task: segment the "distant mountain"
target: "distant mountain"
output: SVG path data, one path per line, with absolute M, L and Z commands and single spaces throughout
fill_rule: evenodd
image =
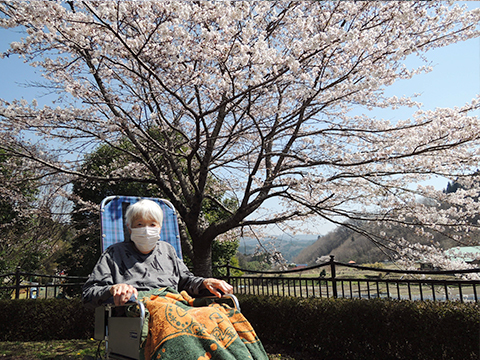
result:
M 319 236 L 317 241 L 309 247 L 303 249 L 297 256 L 293 258 L 293 262 L 297 263 L 313 265 L 319 257 L 330 255 L 334 255 L 336 260 L 342 262 L 347 262 L 352 260 L 358 263 L 374 263 L 389 260 L 392 254 L 387 251 L 385 247 L 380 246 L 363 236 L 345 227 L 339 227 L 323 236 Z M 381 231 L 385 231 L 389 237 L 400 238 L 404 238 L 414 243 L 430 244 L 433 241 L 420 236 L 415 233 L 413 229 L 393 225 L 388 229 L 371 224 L 363 224 L 365 230 L 371 233 L 378 233 Z M 459 245 L 447 237 L 436 233 L 434 241 L 439 243 L 445 250 Z
M 340 226 L 335 229 L 324 236 L 319 236 L 316 242 L 310 246 L 303 249 L 297 256 L 293 258 L 293 262 L 297 263 L 314 264 L 318 258 L 328 255 L 334 255 L 336 260 L 342 262 L 347 262 L 352 260 L 358 263 L 372 263 L 387 260 L 392 254 L 387 252 L 386 248 L 343 226 Z M 427 239 L 417 234 L 413 228 L 393 224 L 387 229 L 380 225 L 357 222 L 354 226 L 361 227 L 367 232 L 371 234 L 377 234 L 381 232 L 385 232 L 388 238 L 394 238 L 398 239 L 403 238 L 413 243 L 429 244 L 433 242 L 439 243 L 442 248 L 446 250 L 460 245 L 452 239 L 456 230 L 446 228 L 444 234 L 439 233 L 435 233 L 433 239 Z M 469 239 L 464 240 L 468 244 L 480 244 L 480 231 L 474 230 L 469 232 Z M 457 182 L 450 182 L 444 192 L 449 193 L 453 193 L 464 186 Z M 480 216 L 477 216 L 468 220 L 473 224 L 477 224 L 479 220 Z M 447 207 L 447 204 L 440 204 L 441 208 Z M 473 199 L 478 202 L 478 196 Z M 426 205 L 430 206 L 427 201 Z
M 349 236 L 340 236 L 339 232 L 335 231 L 323 236 L 319 237 L 315 243 L 308 247 L 303 249 L 293 260 L 293 262 L 311 265 L 314 265 L 317 259 L 323 256 L 330 255 L 335 255 L 335 260 L 342 262 L 347 262 L 352 260 L 359 263 L 367 263 L 383 261 L 388 259 L 388 256 L 383 253 L 372 241 L 362 236 L 354 234 L 349 234 Z
M 278 236 L 273 236 L 261 239 L 261 245 L 270 251 L 275 250 L 280 251 L 285 259 L 290 262 L 304 249 L 314 244 L 319 237 L 315 235 L 298 235 L 292 236 L 283 234 Z M 260 246 L 258 240 L 254 238 L 245 237 L 240 239 L 240 244 L 238 250 L 241 254 L 250 255 L 254 254 L 258 247 Z

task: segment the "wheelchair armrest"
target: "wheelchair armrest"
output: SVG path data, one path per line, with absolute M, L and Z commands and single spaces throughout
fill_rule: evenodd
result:
M 223 298 L 227 298 L 231 299 L 231 300 L 234 304 L 235 309 L 241 312 L 240 304 L 239 303 L 238 299 L 235 295 L 231 294 L 225 294 L 221 297 Z
M 125 308 L 129 306 L 134 304 L 138 305 L 140 311 L 140 315 L 139 317 L 143 319 L 145 318 L 145 306 L 142 301 L 138 301 L 132 294 L 132 296 L 129 301 L 122 305 L 117 305 L 113 304 L 113 300 L 112 302 L 108 302 L 103 305 L 106 309 L 106 311 L 115 309 L 120 308 Z
M 240 312 L 241 312 L 240 304 L 239 303 L 238 299 L 235 295 L 231 294 L 222 294 L 222 296 L 223 297 L 219 298 L 216 296 L 209 296 L 201 297 L 206 299 L 221 300 L 227 299 L 231 300 L 234 306 L 234 308 Z

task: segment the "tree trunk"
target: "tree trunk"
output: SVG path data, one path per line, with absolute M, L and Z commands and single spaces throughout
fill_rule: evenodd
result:
M 186 256 L 193 261 L 194 257 L 194 254 L 193 247 L 190 241 L 189 242 L 188 232 L 186 228 L 185 224 L 181 218 L 179 216 L 178 220 L 179 232 L 181 243 L 182 252 L 183 256 Z
M 193 261 L 194 269 L 194 274 L 197 276 L 208 277 L 212 277 L 212 242 L 202 241 L 204 242 L 197 242 L 194 246 L 194 257 Z

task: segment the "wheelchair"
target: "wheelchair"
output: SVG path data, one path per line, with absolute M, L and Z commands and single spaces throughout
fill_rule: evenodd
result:
M 142 335 L 147 336 L 144 324 L 146 316 L 144 304 L 140 301 L 133 300 L 120 307 L 116 306 L 112 302 L 103 304 L 95 309 L 95 320 L 94 339 L 105 342 L 106 359 L 131 360 L 139 360 L 144 358 L 141 345 Z M 159 204 L 163 212 L 163 221 L 159 241 L 166 241 L 172 245 L 176 251 L 179 258 L 183 259 L 182 255 L 177 215 L 174 207 L 168 200 L 155 198 L 145 198 L 130 196 L 108 196 L 100 203 L 101 237 L 101 248 L 102 252 L 113 244 L 129 240 L 130 235 L 125 222 L 125 213 L 128 206 L 142 199 L 152 200 Z M 220 302 L 229 302 L 240 312 L 240 306 L 236 297 L 229 294 L 221 298 Z M 136 307 L 135 316 L 126 316 L 128 309 Z M 212 302 L 215 297 L 208 297 Z

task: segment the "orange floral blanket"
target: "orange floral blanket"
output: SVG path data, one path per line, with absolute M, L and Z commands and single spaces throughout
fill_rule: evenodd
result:
M 240 312 L 224 304 L 213 303 L 207 306 L 195 307 L 195 300 L 184 292 L 178 293 L 166 287 L 147 294 L 142 294 L 144 303 L 149 314 L 148 333 L 144 349 L 145 359 L 168 360 L 205 360 L 209 359 L 230 360 L 244 360 L 248 359 L 261 360 L 267 360 L 268 357 L 261 343 L 251 325 Z

